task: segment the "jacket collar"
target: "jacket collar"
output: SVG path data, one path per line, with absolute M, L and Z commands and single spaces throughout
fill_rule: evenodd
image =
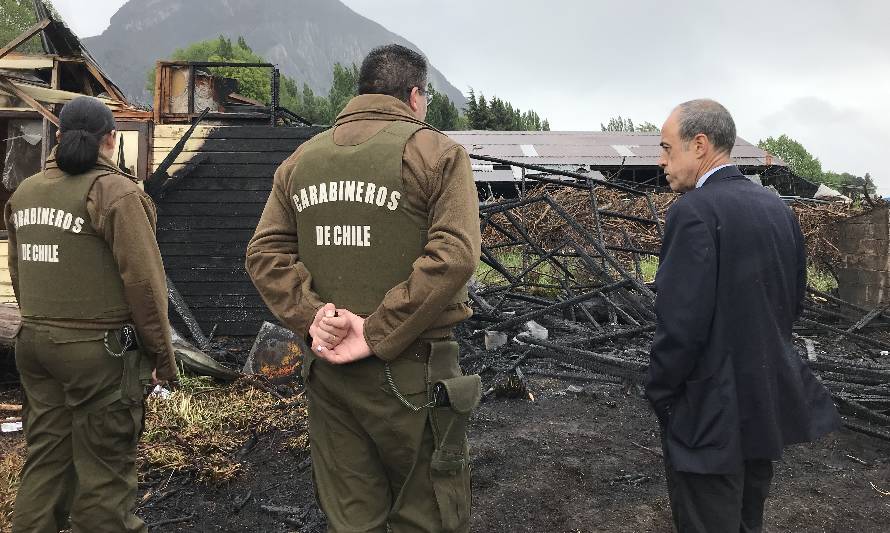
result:
M 379 94 L 365 94 L 353 97 L 339 114 L 335 122 L 334 127 L 350 122 L 361 120 L 407 121 L 417 123 L 433 129 L 430 125 L 414 117 L 410 108 L 405 102 L 391 96 Z
M 715 172 L 710 176 L 707 179 L 701 186 L 704 187 L 717 182 L 733 178 L 740 177 L 744 178 L 744 176 L 736 165 L 731 165 L 720 169 Z

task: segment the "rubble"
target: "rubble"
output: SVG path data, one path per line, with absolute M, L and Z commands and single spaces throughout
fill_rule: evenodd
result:
M 472 333 L 463 362 L 470 370 L 481 372 L 488 384 L 486 397 L 495 392 L 513 398 L 525 394 L 524 374 L 539 375 L 579 381 L 606 381 L 632 388 L 641 384 L 648 366 L 648 349 L 655 326 L 653 285 L 644 278 L 645 256 L 658 256 L 664 213 L 676 195 L 657 195 L 605 180 L 549 169 L 550 177 L 528 175 L 538 186 L 528 187 L 524 196 L 485 203 L 479 208 L 483 233 L 482 260 L 489 270 L 470 287 L 475 316 L 488 353 L 479 355 L 472 346 Z M 885 307 L 866 309 L 810 287 L 801 316 L 794 328 L 798 352 L 831 392 L 848 428 L 890 441 L 890 336 L 890 311 Z M 811 254 L 824 261 L 830 259 L 832 248 L 825 225 L 862 211 L 859 207 L 804 203 L 796 206 Z M 513 334 L 526 350 L 518 361 L 509 349 L 495 350 L 492 339 L 501 339 Z M 513 166 L 536 168 L 532 165 L 509 162 Z M 529 333 L 539 328 L 547 337 Z

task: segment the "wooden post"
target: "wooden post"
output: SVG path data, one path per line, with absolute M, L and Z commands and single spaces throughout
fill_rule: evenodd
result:
M 108 81 L 93 62 L 89 58 L 85 58 L 84 64 L 89 72 L 99 83 L 103 87 L 110 97 L 125 103 L 126 99 L 122 93 Z
M 163 102 L 165 97 L 164 92 L 164 82 L 165 74 L 168 69 L 159 60 L 156 64 L 156 73 L 153 110 L 154 116 L 154 124 L 161 124 L 161 118 Z

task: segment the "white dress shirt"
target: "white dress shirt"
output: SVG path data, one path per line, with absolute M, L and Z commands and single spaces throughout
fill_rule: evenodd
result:
M 700 188 L 711 175 L 717 171 L 721 169 L 732 165 L 732 163 L 726 164 L 713 168 L 707 172 L 703 175 L 697 180 L 695 188 Z

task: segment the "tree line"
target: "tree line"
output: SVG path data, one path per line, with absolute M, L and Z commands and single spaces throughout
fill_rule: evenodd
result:
M 780 157 L 796 175 L 803 177 L 811 181 L 824 184 L 845 194 L 856 196 L 864 190 L 870 195 L 875 193 L 876 187 L 869 173 L 859 176 L 846 172 L 836 172 L 823 170 L 821 161 L 807 150 L 801 143 L 787 135 L 783 134 L 776 138 L 770 137 L 758 141 L 758 146 L 769 153 Z
M 495 97 L 487 100 L 481 93 L 477 99 L 472 89 L 464 111 L 447 96 L 435 90 L 430 83 L 426 89 L 431 98 L 427 111 L 427 122 L 441 130 L 549 130 L 549 122 L 532 110 L 522 111 L 505 100 Z M 332 124 L 340 112 L 352 97 L 357 96 L 358 78 L 358 69 L 356 65 L 345 66 L 338 63 L 333 66 L 331 86 L 327 94 L 316 94 L 307 83 L 299 84 L 295 79 L 282 75 L 279 90 L 280 105 L 314 124 Z M 224 36 L 202 41 L 174 51 L 170 56 L 170 60 L 183 61 L 265 62 L 264 58 L 254 52 L 242 36 L 234 40 Z M 209 69 L 213 74 L 236 79 L 239 85 L 238 94 L 267 104 L 271 99 L 271 84 L 269 74 L 262 69 L 231 67 L 214 67 Z M 155 83 L 155 72 L 153 68 L 147 75 L 146 89 L 152 93 Z
M 787 135 L 783 134 L 777 137 L 768 137 L 758 142 L 758 147 L 765 151 L 782 159 L 793 173 L 810 181 L 824 184 L 849 196 L 858 196 L 864 189 L 870 195 L 875 193 L 876 187 L 869 173 L 861 176 L 846 172 L 836 172 L 823 170 L 821 161 L 804 148 L 802 144 Z M 631 118 L 625 118 L 619 115 L 611 118 L 608 124 L 601 124 L 601 131 L 632 132 L 659 132 L 660 128 L 649 122 L 635 125 Z

